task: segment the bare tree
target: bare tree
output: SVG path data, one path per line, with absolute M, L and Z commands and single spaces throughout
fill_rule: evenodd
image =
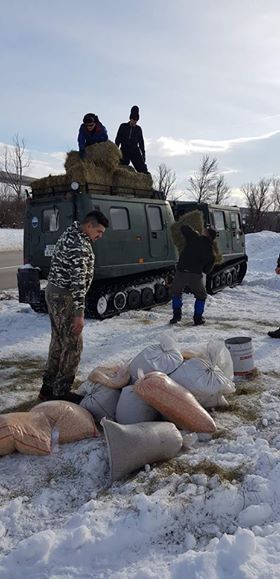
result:
M 218 205 L 222 204 L 222 203 L 228 199 L 230 191 L 230 189 L 228 185 L 225 181 L 224 174 L 219 174 L 221 175 L 218 175 L 216 180 L 214 193 L 212 199 L 213 202 Z
M 16 195 L 19 200 L 21 197 L 23 182 L 24 169 L 30 166 L 31 158 L 29 154 L 27 153 L 24 139 L 20 138 L 18 134 L 13 137 L 13 144 L 11 147 L 5 146 L 3 152 L 0 156 L 0 173 L 6 173 L 6 181 L 10 188 Z
M 273 177 L 271 184 L 272 193 L 272 197 L 273 203 L 272 202 L 273 210 L 276 211 L 280 211 L 280 178 L 278 177 Z
M 252 231 L 259 231 L 262 227 L 262 219 L 265 212 L 267 212 L 272 205 L 273 199 L 271 192 L 271 186 L 272 180 L 270 179 L 261 178 L 257 184 L 249 183 L 242 186 L 241 189 L 245 196 L 249 210 L 249 216 L 250 226 Z
M 216 185 L 218 174 L 218 167 L 216 158 L 211 159 L 209 155 L 204 155 L 202 159 L 201 164 L 197 173 L 196 173 L 188 179 L 188 183 L 187 190 L 191 192 L 197 202 L 205 202 L 213 199 L 213 195 L 215 194 Z
M 176 182 L 176 172 L 169 168 L 163 163 L 158 166 L 156 177 L 155 175 L 154 179 L 155 187 L 160 191 L 162 191 L 164 195 L 164 199 L 168 198 L 174 190 Z

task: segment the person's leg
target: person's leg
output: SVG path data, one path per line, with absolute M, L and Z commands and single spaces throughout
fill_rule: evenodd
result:
M 58 371 L 53 386 L 53 392 L 56 397 L 63 397 L 68 394 L 74 381 L 76 372 L 79 364 L 83 345 L 82 334 L 78 335 L 78 336 L 74 334 L 72 329 L 73 317 L 73 301 L 71 296 L 65 296 L 59 312 L 57 312 L 56 323 L 59 329 L 59 334 L 61 346 L 59 365 Z
M 207 292 L 204 283 L 202 274 L 197 274 L 191 273 L 188 285 L 195 298 L 194 311 L 193 319 L 195 325 L 201 325 L 205 323 L 205 320 L 203 316 L 205 306 L 205 302 L 207 298 Z
M 57 318 L 57 313 L 60 309 L 62 296 L 51 292 L 47 287 L 45 294 L 46 301 L 51 324 L 51 339 L 49 347 L 48 357 L 43 374 L 43 383 L 39 395 L 39 399 L 43 400 L 46 399 L 51 399 L 53 395 L 53 384 L 59 370 L 61 351 L 61 344 L 59 328 L 56 322 Z
M 172 302 L 173 316 L 169 323 L 175 324 L 182 319 L 182 293 L 186 285 L 185 280 L 186 275 L 184 272 L 176 271 L 172 284 L 171 295 L 172 293 Z
M 131 151 L 130 155 L 131 161 L 133 165 L 137 172 L 148 173 L 148 170 L 146 165 L 144 161 L 141 153 L 139 149 L 138 148 L 132 151 Z
M 122 148 L 121 147 L 122 157 L 122 158 L 120 162 L 121 165 L 125 165 L 128 166 L 130 162 L 130 157 L 128 151 Z

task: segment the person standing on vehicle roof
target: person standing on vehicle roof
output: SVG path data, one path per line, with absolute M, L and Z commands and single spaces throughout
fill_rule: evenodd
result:
M 84 159 L 85 155 L 85 150 L 87 146 L 98 143 L 108 141 L 108 136 L 106 128 L 101 123 L 98 118 L 98 116 L 92 113 L 88 113 L 84 116 L 82 125 L 80 127 L 78 137 L 79 150 L 81 159 Z
M 123 158 L 120 164 L 127 165 L 131 162 L 137 172 L 149 173 L 145 161 L 146 158 L 145 153 L 145 149 L 143 135 L 141 127 L 137 125 L 139 118 L 139 106 L 134 105 L 131 109 L 129 120 L 127 123 L 122 123 L 119 128 L 116 136 L 115 143 L 118 147 L 120 146 Z
M 268 332 L 268 336 L 272 338 L 280 339 L 280 326 L 277 330 L 271 331 Z M 277 262 L 277 264 L 275 270 L 276 274 L 280 275 L 280 253 Z
M 180 254 L 176 273 L 172 285 L 172 297 L 173 317 L 170 321 L 170 324 L 175 324 L 181 320 L 182 316 L 182 293 L 185 291 L 194 295 L 195 299 L 193 320 L 195 325 L 201 325 L 205 323 L 203 315 L 207 294 L 203 278 L 203 273 L 210 273 L 214 265 L 213 242 L 216 236 L 215 230 L 210 227 L 204 229 L 202 235 L 187 225 L 181 226 L 181 231 L 185 239 L 185 246 Z
M 51 339 L 48 357 L 43 377 L 43 383 L 39 395 L 39 400 L 48 400 L 61 399 L 78 403 L 82 400 L 80 396 L 70 391 L 73 383 L 80 359 L 83 345 L 82 338 L 82 332 L 84 324 L 85 296 L 92 282 L 94 271 L 94 255 L 91 243 L 101 239 L 109 223 L 106 217 L 99 211 L 92 211 L 86 215 L 82 222 L 75 221 L 62 235 L 58 240 L 52 257 L 45 296 L 51 323 Z

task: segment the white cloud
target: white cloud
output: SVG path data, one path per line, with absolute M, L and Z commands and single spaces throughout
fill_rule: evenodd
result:
M 147 147 L 152 155 L 162 155 L 171 157 L 176 156 L 188 156 L 194 153 L 217 153 L 226 152 L 237 146 L 256 141 L 260 141 L 268 139 L 280 133 L 280 130 L 275 130 L 261 135 L 249 137 L 243 137 L 221 140 L 207 140 L 201 139 L 187 140 L 161 136 L 156 141 L 149 140 Z

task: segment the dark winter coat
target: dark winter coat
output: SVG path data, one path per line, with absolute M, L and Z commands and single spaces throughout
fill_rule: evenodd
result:
M 178 268 L 179 271 L 186 271 L 199 274 L 204 273 L 209 273 L 212 269 L 214 265 L 214 261 L 213 246 L 211 241 L 208 237 L 199 234 L 187 225 L 182 226 L 181 230 L 185 238 L 186 244 L 179 257 Z
M 86 147 L 93 144 L 107 141 L 108 137 L 106 128 L 98 121 L 93 131 L 89 131 L 84 123 L 80 127 L 78 137 L 79 150 L 82 154 Z
M 117 146 L 121 146 L 121 148 L 125 155 L 130 156 L 130 153 L 140 148 L 144 163 L 145 161 L 145 149 L 143 136 L 141 127 L 137 125 L 133 126 L 128 122 L 126 123 L 122 123 L 119 128 L 116 136 L 115 143 Z

